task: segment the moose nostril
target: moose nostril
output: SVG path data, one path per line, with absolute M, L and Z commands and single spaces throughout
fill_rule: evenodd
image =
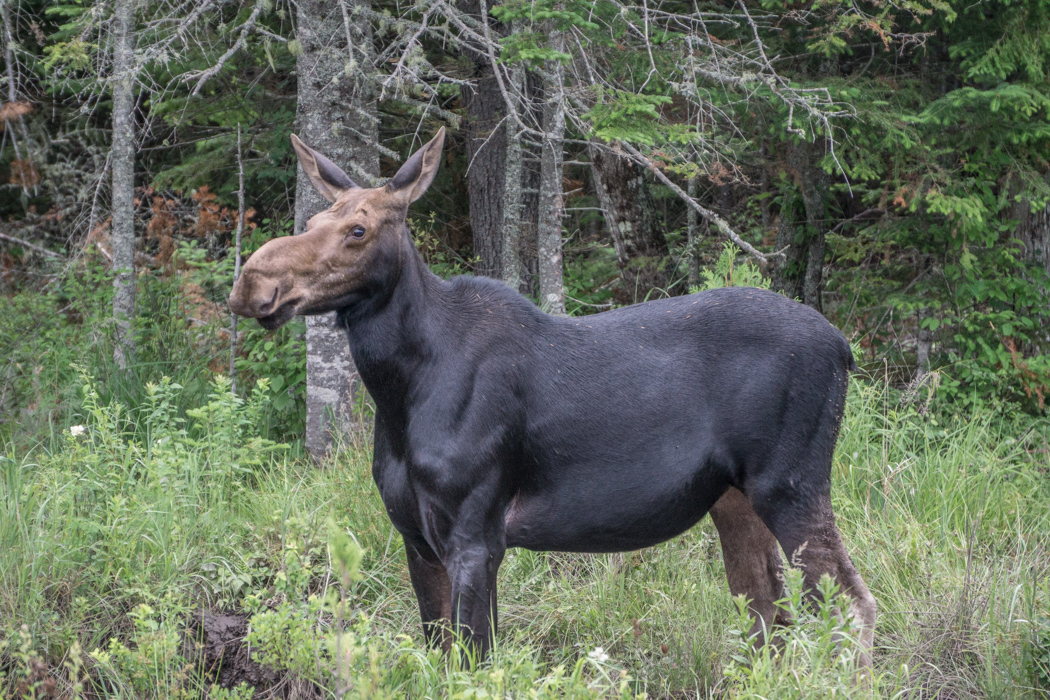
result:
M 278 296 L 279 289 L 275 287 L 273 294 L 270 301 L 266 302 L 259 307 L 259 311 L 265 314 L 270 312 L 273 308 Z

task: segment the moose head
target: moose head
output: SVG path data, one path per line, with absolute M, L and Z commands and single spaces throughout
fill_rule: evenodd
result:
M 291 139 L 303 169 L 318 192 L 332 204 L 328 209 L 312 217 L 301 235 L 277 238 L 266 243 L 249 258 L 229 297 L 229 308 L 237 315 L 255 318 L 268 330 L 276 329 L 296 315 L 314 315 L 344 308 L 358 300 L 372 295 L 396 278 L 402 253 L 401 248 L 408 206 L 423 195 L 432 182 L 439 164 L 445 134 L 443 126 L 433 139 L 410 157 L 387 184 L 374 188 L 360 188 L 338 166 L 293 135 Z

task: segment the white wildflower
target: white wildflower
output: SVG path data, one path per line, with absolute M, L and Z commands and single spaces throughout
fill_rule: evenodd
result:
M 593 661 L 600 664 L 608 662 L 610 658 L 609 656 L 602 647 L 597 647 L 587 655 Z
M 69 428 L 70 432 L 73 437 L 78 437 L 82 435 L 86 432 L 86 427 L 82 425 L 74 425 Z

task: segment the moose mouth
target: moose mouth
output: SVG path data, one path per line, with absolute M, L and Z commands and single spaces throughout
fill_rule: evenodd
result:
M 256 319 L 261 326 L 268 331 L 276 330 L 288 322 L 295 314 L 296 301 L 288 301 L 280 306 L 277 310 L 270 314 Z

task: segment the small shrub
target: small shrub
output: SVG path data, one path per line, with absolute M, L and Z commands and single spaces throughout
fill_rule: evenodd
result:
M 755 287 L 769 290 L 770 280 L 763 277 L 761 271 L 749 260 L 745 260 L 741 263 L 737 264 L 736 260 L 738 251 L 734 243 L 727 241 L 714 267 L 701 270 L 701 282 L 699 286 L 689 291 L 693 292 L 728 287 Z

